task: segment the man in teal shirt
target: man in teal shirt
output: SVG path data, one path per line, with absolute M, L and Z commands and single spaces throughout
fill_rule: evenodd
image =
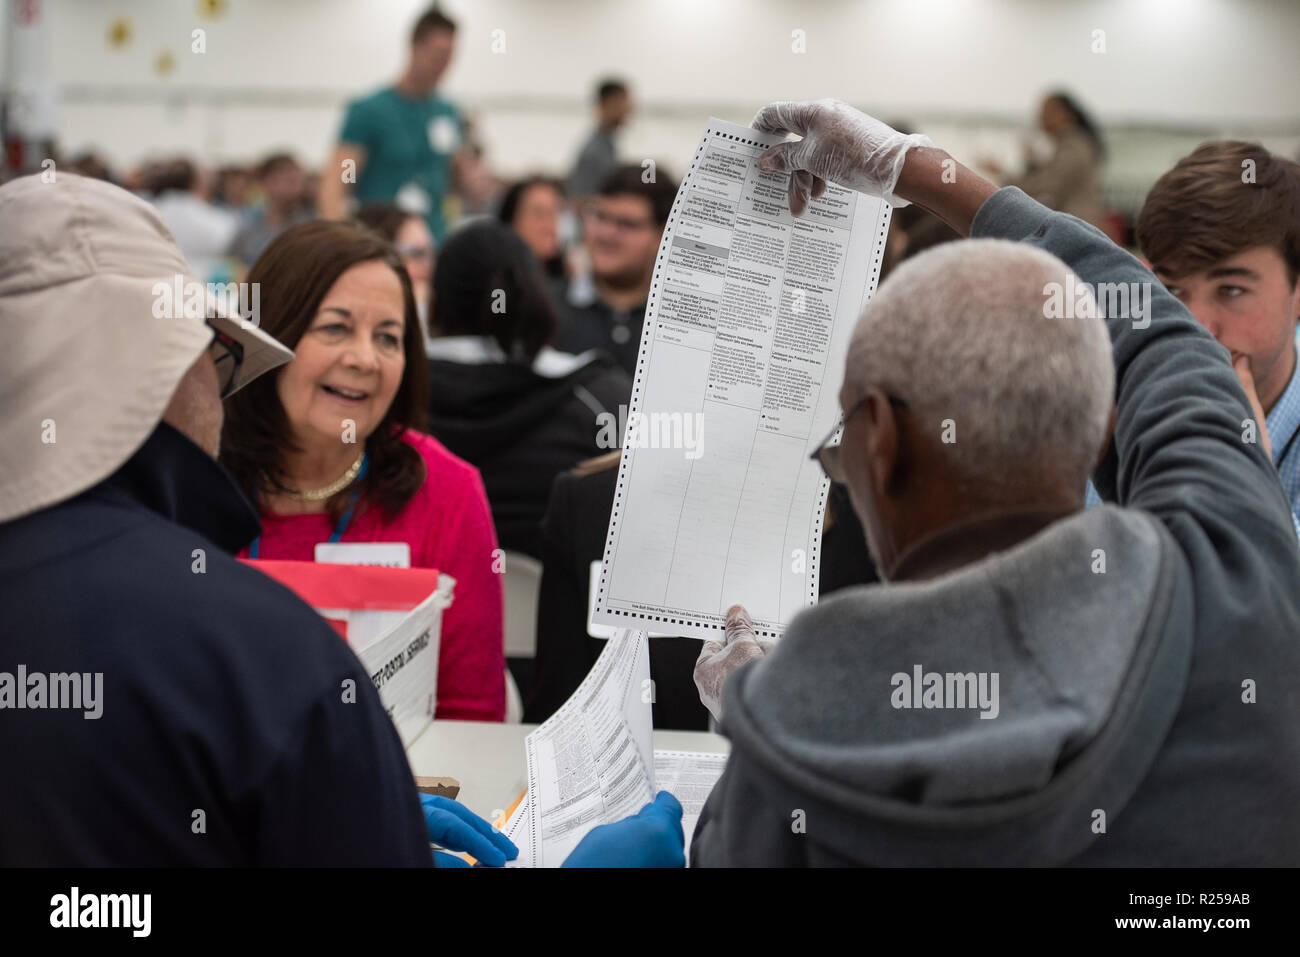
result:
M 421 16 L 413 28 L 408 66 L 396 84 L 349 104 L 331 163 L 323 171 L 318 201 L 320 215 L 334 220 L 346 216 L 349 195 L 360 203 L 389 202 L 423 215 L 439 244 L 447 231 L 442 202 L 452 186 L 453 168 L 462 140 L 461 118 L 455 106 L 435 92 L 454 50 L 456 24 L 435 7 Z

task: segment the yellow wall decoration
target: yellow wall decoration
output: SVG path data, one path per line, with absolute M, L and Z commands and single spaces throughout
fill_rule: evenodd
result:
M 125 48 L 131 41 L 133 32 L 131 21 L 124 18 L 119 18 L 112 21 L 109 26 L 107 36 L 108 44 L 111 49 L 118 50 Z

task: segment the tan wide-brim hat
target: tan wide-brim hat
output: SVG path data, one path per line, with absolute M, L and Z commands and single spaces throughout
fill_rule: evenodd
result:
M 0 188 L 0 426 L 0 523 L 71 498 L 102 481 L 124 464 L 155 430 L 181 378 L 214 338 L 208 321 L 243 345 L 244 357 L 236 387 L 290 360 L 294 354 L 241 316 L 228 314 L 218 297 L 204 296 L 205 308 L 188 314 L 162 286 L 194 290 L 197 282 L 168 230 L 152 206 L 112 184 L 60 172 L 19 178 Z

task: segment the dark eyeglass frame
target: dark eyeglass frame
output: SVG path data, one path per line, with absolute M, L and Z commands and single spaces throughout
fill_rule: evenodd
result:
M 428 244 L 396 243 L 392 245 L 401 258 L 416 260 L 424 262 L 432 262 L 435 254 L 435 246 Z
M 870 399 L 870 395 L 864 395 L 845 412 L 841 419 L 821 443 L 814 449 L 809 458 L 818 462 L 824 473 L 833 483 L 844 484 L 845 480 L 841 462 L 841 444 L 830 445 L 837 431 L 846 426 L 850 418 L 863 408 Z M 886 394 L 887 400 L 896 407 L 907 407 L 908 403 L 905 399 L 892 394 Z
M 220 330 L 210 322 L 206 324 L 212 329 L 214 336 L 209 348 L 213 348 L 220 345 L 224 351 L 220 354 L 212 356 L 218 374 L 219 396 L 223 400 L 233 393 L 236 380 L 244 358 L 244 348 L 242 343 Z M 229 359 L 229 367 L 228 372 L 222 365 Z
M 633 233 L 654 228 L 657 224 L 653 217 L 642 220 L 635 220 L 611 214 L 596 207 L 591 207 L 583 212 L 584 218 L 613 227 L 621 232 Z

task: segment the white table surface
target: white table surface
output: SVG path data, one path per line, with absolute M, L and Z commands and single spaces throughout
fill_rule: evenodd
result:
M 447 776 L 456 778 L 462 785 L 458 800 L 481 817 L 491 820 L 509 807 L 527 787 L 524 739 L 537 725 L 442 720 L 433 722 L 408 747 L 407 754 L 414 774 L 421 776 Z M 672 731 L 655 730 L 654 735 L 655 750 L 665 749 L 721 753 L 729 752 L 729 742 L 722 736 L 708 732 Z

